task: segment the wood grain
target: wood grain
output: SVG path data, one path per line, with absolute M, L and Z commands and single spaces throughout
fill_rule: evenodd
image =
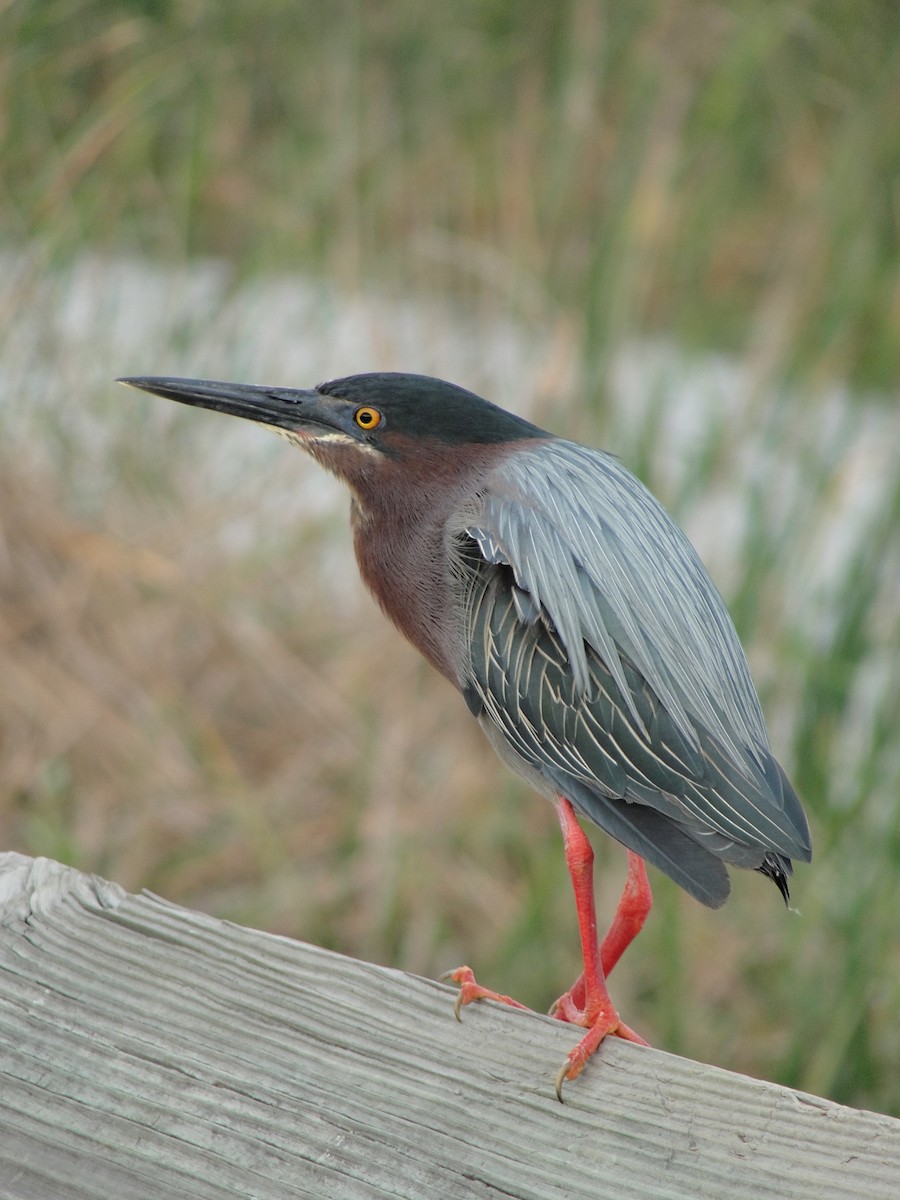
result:
M 900 1193 L 900 1122 L 612 1039 L 558 1104 L 553 1093 L 554 1074 L 573 1041 L 573 1030 L 551 1019 L 482 1003 L 453 1020 L 452 988 L 231 924 L 119 888 L 56 863 L 0 854 L 0 1196 L 11 1200 L 220 1198 L 371 1197 L 657 1198 L 894 1200 Z

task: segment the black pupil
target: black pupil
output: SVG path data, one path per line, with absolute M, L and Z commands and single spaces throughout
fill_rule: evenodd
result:
M 359 420 L 362 425 L 371 425 L 374 420 L 374 414 L 370 411 L 364 411 L 359 414 Z

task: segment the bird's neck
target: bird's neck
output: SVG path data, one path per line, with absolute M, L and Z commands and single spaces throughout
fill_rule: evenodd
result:
M 461 617 L 451 566 L 448 524 L 497 463 L 497 453 L 455 453 L 444 447 L 432 456 L 418 448 L 415 479 L 410 477 L 409 464 L 383 465 L 376 480 L 350 481 L 353 492 L 352 521 L 356 556 L 362 578 L 396 628 L 455 686 L 460 686 L 458 671 Z
M 413 526 L 401 523 L 382 523 L 377 517 L 363 516 L 355 499 L 353 508 L 354 546 L 362 578 L 385 613 L 401 633 L 443 674 L 454 684 L 458 683 L 452 651 L 455 618 L 442 561 L 443 536 L 441 528 L 435 524 Z

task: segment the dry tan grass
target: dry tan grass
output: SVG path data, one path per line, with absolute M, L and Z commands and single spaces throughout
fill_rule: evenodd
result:
M 46 482 L 8 464 L 2 475 L 2 553 L 0 685 L 3 736 L 0 754 L 0 836 L 5 847 L 57 855 L 135 888 L 147 886 L 177 900 L 417 970 L 434 972 L 462 954 L 480 955 L 518 916 L 524 883 L 516 859 L 531 836 L 554 838 L 553 813 L 510 782 L 453 693 L 387 625 L 354 578 L 338 611 L 314 566 L 320 547 L 307 545 L 298 561 L 251 565 L 211 553 L 216 530 L 180 520 L 145 532 L 147 544 L 121 542 L 76 520 Z M 522 802 L 524 820 L 512 846 L 500 828 L 503 807 Z

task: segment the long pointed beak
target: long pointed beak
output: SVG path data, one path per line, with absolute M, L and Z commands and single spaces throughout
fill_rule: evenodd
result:
M 333 400 L 324 397 L 317 391 L 168 377 L 124 377 L 116 381 L 182 403 L 241 417 L 263 424 L 292 431 L 338 430 L 344 433 L 348 431 Z

